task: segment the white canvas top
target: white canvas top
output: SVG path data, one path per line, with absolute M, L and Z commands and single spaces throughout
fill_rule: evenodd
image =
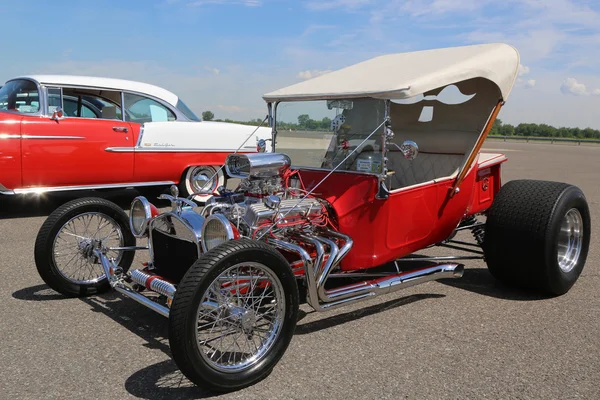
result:
M 58 85 L 75 86 L 95 88 L 110 89 L 136 92 L 156 97 L 176 107 L 178 96 L 167 90 L 157 86 L 141 82 L 126 80 L 109 78 L 85 76 L 65 75 L 28 75 L 18 77 L 13 79 L 27 78 L 32 79 L 43 85 Z
M 515 48 L 506 44 L 489 44 L 466 46 L 384 55 L 299 83 L 266 94 L 262 97 L 267 101 L 292 101 L 368 97 L 387 99 L 400 99 L 412 97 L 451 84 L 474 78 L 485 78 L 493 82 L 499 88 L 503 101 L 507 99 L 517 76 L 519 64 L 519 54 Z

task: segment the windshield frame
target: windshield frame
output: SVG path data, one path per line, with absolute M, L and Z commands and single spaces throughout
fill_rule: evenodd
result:
M 278 110 L 280 116 L 279 104 L 306 103 L 315 103 L 320 101 L 324 102 L 332 99 L 324 98 L 306 100 L 306 99 L 286 101 L 267 102 L 270 118 L 269 118 L 272 131 L 273 152 L 277 152 L 276 143 L 280 142 L 277 139 L 280 122 L 278 118 Z M 370 140 L 376 140 L 379 136 L 385 143 L 385 126 L 378 127 L 389 115 L 389 100 L 367 97 L 360 97 L 358 98 L 351 97 L 344 99 L 337 99 L 345 101 L 382 101 L 383 118 L 370 128 L 369 133 L 364 135 L 364 138 L 370 136 Z M 291 156 L 292 160 L 292 168 L 301 170 L 334 171 L 342 173 L 366 175 L 381 177 L 386 170 L 385 161 L 381 165 L 382 172 L 374 172 L 360 171 L 348 169 L 340 169 L 341 165 L 338 160 L 330 167 L 318 167 L 312 166 L 298 165 Z M 315 132 L 322 132 L 323 136 L 330 135 L 334 138 L 338 135 L 330 130 L 326 131 L 315 130 Z M 382 160 L 385 158 L 386 146 L 381 146 L 378 150 L 374 152 L 382 155 Z M 362 150 L 358 152 L 359 146 L 350 149 L 350 153 L 360 154 Z M 325 154 L 329 153 L 329 148 L 326 148 Z M 352 139 L 362 141 L 362 138 Z M 365 147 L 364 143 L 361 148 Z M 377 127 L 377 131 L 373 132 Z

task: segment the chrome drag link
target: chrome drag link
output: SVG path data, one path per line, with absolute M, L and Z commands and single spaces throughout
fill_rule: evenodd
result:
M 116 291 L 134 300 L 160 314 L 168 318 L 169 316 L 169 309 L 155 302 L 143 295 L 139 293 L 126 282 L 123 278 L 121 268 L 116 265 L 100 250 L 96 249 L 94 252 L 96 257 L 99 259 L 110 284 Z M 173 296 L 175 292 L 173 289 Z

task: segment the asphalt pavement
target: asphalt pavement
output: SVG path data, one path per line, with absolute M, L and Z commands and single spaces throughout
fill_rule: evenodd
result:
M 493 280 L 482 261 L 467 262 L 463 279 L 429 283 L 327 313 L 317 313 L 302 305 L 296 333 L 284 357 L 267 378 L 250 388 L 220 396 L 225 399 L 562 399 L 600 399 L 600 173 L 600 146 L 587 146 L 489 141 L 484 148 L 505 153 L 510 160 L 503 165 L 503 181 L 522 178 L 565 181 L 582 187 L 590 206 L 592 217 L 592 238 L 587 263 L 579 280 L 567 295 L 551 298 L 507 288 Z M 0 399 L 195 399 L 215 396 L 187 382 L 169 356 L 167 320 L 133 301 L 112 293 L 80 299 L 67 299 L 48 288 L 36 272 L 33 256 L 34 239 L 46 216 L 59 205 L 75 196 L 61 193 L 47 198 L 0 198 Z M 103 194 L 127 209 L 135 190 Z M 140 253 L 133 266 L 145 258 Z

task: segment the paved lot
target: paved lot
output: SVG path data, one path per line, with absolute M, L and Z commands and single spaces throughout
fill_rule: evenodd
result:
M 565 181 L 581 186 L 590 202 L 593 224 L 592 243 L 586 267 L 579 281 L 566 296 L 548 299 L 506 289 L 495 282 L 481 262 L 470 262 L 462 280 L 430 283 L 329 313 L 316 314 L 303 307 L 296 334 L 286 354 L 270 376 L 251 388 L 221 397 L 225 398 L 262 399 L 339 399 L 422 398 L 443 399 L 569 398 L 600 399 L 600 214 L 600 147 L 493 142 L 485 147 L 505 152 L 510 157 L 503 170 L 503 179 L 531 178 Z M 0 356 L 0 399 L 121 399 L 130 398 L 173 399 L 204 398 L 212 395 L 188 384 L 169 357 L 166 320 L 132 301 L 111 294 L 85 299 L 66 299 L 47 288 L 37 274 L 33 259 L 33 244 L 38 230 L 49 211 L 70 198 L 63 195 L 42 201 L 0 198 Z M 121 192 L 111 197 L 126 207 L 135 192 Z

